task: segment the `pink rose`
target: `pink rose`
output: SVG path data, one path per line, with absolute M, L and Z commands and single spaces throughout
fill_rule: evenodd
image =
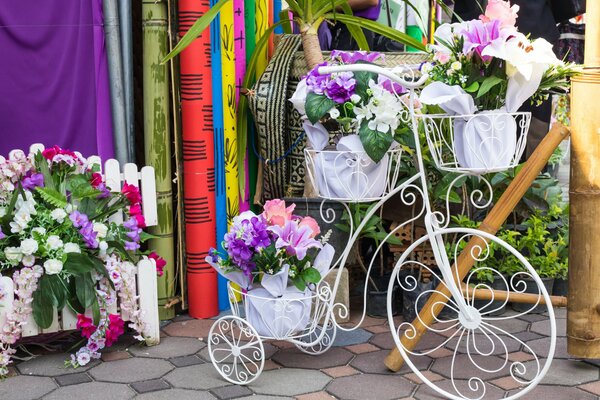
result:
M 517 15 L 520 7 L 517 5 L 510 6 L 510 2 L 502 0 L 489 0 L 488 4 L 485 11 L 485 14 L 480 16 L 480 20 L 484 22 L 489 22 L 492 20 L 499 20 L 502 28 L 511 27 L 515 27 L 516 23 Z
M 311 238 L 315 238 L 316 236 L 320 234 L 320 228 L 316 220 L 309 216 L 303 217 L 299 224 L 299 227 L 305 226 L 309 227 L 312 231 Z
M 438 61 L 441 64 L 445 64 L 449 62 L 450 60 L 450 54 L 443 52 L 436 52 L 434 56 L 434 60 Z
M 264 206 L 264 210 L 262 215 L 270 226 L 277 225 L 283 227 L 287 221 L 292 220 L 292 214 L 294 210 L 296 205 L 293 204 L 286 208 L 285 200 L 275 199 L 266 202 Z

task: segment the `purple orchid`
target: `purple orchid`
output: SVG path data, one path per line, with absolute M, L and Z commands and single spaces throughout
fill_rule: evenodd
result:
M 87 247 L 90 248 L 98 248 L 99 244 L 98 240 L 97 239 L 97 234 L 98 233 L 93 230 L 93 225 L 92 223 L 88 221 L 88 223 L 81 227 L 79 231 L 81 235 L 82 235 Z
M 381 75 L 380 75 L 378 79 L 378 84 L 380 84 L 384 89 L 393 94 L 397 94 L 398 95 L 406 93 L 407 91 L 403 86 L 398 83 L 392 81 L 388 78 Z
M 311 228 L 307 226 L 301 226 L 295 221 L 287 221 L 283 227 L 275 225 L 268 228 L 278 237 L 274 246 L 278 249 L 284 248 L 289 256 L 295 256 L 301 261 L 306 255 L 309 248 L 323 248 L 320 242 L 311 237 L 313 232 Z
M 362 61 L 372 63 L 380 59 L 383 61 L 384 57 L 383 53 L 376 52 L 356 51 L 352 52 L 333 50 L 331 53 L 331 58 L 335 58 L 340 59 L 342 63 L 347 64 L 353 64 L 357 62 Z
M 320 95 L 324 94 L 329 79 L 329 75 L 322 75 L 318 73 L 318 68 L 322 66 L 326 66 L 329 64 L 326 62 L 322 62 L 324 63 L 319 64 L 314 68 L 310 71 L 306 77 L 307 91 Z
M 106 187 L 105 183 L 101 182 L 103 183 L 99 183 L 96 187 L 97 191 L 98 190 L 102 192 L 96 197 L 99 199 L 108 198 L 111 194 L 110 190 Z
M 124 248 L 129 251 L 134 251 L 140 248 L 140 244 L 136 242 L 126 241 L 124 243 Z
M 87 224 L 89 221 L 88 216 L 76 210 L 75 210 L 70 213 L 69 218 L 72 222 L 74 227 L 78 228 L 83 226 Z
M 337 74 L 334 79 L 331 79 L 327 84 L 325 94 L 331 99 L 340 104 L 344 103 L 350 100 L 351 97 L 355 92 L 356 81 L 352 72 L 343 72 Z
M 507 38 L 507 31 L 500 29 L 500 21 L 496 20 L 492 20 L 488 22 L 484 22 L 479 20 L 468 21 L 467 27 L 460 33 L 464 36 L 464 43 L 463 52 L 466 54 L 474 50 L 484 62 L 488 62 L 493 58 L 490 56 L 482 56 L 482 51 L 494 42 L 499 40 L 504 42 Z
M 21 183 L 23 188 L 27 190 L 32 190 L 36 188 L 34 187 L 44 187 L 44 178 L 43 174 L 39 173 L 33 173 L 29 172 L 26 177 L 24 177 Z
M 0 228 L 0 240 L 4 239 L 7 236 L 3 233 L 1 225 Z

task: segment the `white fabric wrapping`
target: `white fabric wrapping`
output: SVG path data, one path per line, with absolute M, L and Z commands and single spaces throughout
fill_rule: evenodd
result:
M 278 273 L 272 275 L 264 273 L 261 280 L 262 287 L 267 290 L 272 297 L 281 297 L 285 292 L 288 285 L 289 271 L 289 265 L 285 263 Z
M 251 277 L 249 277 L 240 271 L 226 273 L 219 264 L 214 263 L 210 261 L 210 257 L 207 257 L 205 260 L 221 275 L 228 280 L 235 283 L 242 289 L 247 290 L 251 288 L 252 284 Z
M 305 132 L 310 146 L 313 150 L 320 151 L 324 149 L 328 145 L 329 141 L 329 133 L 325 127 L 319 122 L 312 124 L 307 120 L 303 120 L 303 129 Z
M 338 152 L 322 152 L 314 155 L 315 172 L 317 187 L 321 196 L 330 198 L 353 199 L 376 198 L 382 195 L 386 187 L 389 158 L 387 153 L 379 163 L 374 163 L 366 153 L 358 135 L 349 135 L 341 138 L 337 145 Z
M 299 291 L 296 287 L 287 287 L 281 297 L 274 297 L 265 288 L 255 288 L 248 292 L 245 299 L 245 304 L 246 318 L 248 322 L 257 332 L 260 336 L 271 337 L 281 339 L 287 338 L 305 329 L 310 320 L 312 303 L 311 291 L 307 289 L 303 292 Z
M 330 269 L 333 258 L 335 254 L 335 249 L 329 244 L 325 244 L 316 257 L 313 263 L 313 267 L 318 270 L 320 274 L 322 279 L 326 276 Z

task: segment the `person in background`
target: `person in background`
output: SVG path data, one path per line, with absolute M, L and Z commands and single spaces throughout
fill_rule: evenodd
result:
M 322 51 L 337 49 L 335 50 L 358 50 L 359 48 L 356 42 L 352 37 L 346 26 L 339 22 L 333 25 L 323 22 L 319 28 L 319 38 Z M 348 3 L 352 9 L 355 16 L 361 17 L 374 21 L 378 19 L 380 12 L 381 0 L 348 0 Z M 375 35 L 370 30 L 363 29 L 366 38 L 370 48 L 372 49 Z
M 557 27 L 557 22 L 552 12 L 551 4 L 549 0 L 511 0 L 510 3 L 520 7 L 516 24 L 519 31 L 526 35 L 530 34 L 532 38 L 543 38 L 555 46 L 559 37 L 559 31 Z M 552 110 L 552 101 L 549 99 L 538 106 L 532 105 L 528 102 L 523 105 L 520 111 L 530 111 L 533 115 L 528 133 L 525 155 L 527 159 L 530 156 L 549 130 Z M 483 0 L 480 2 L 476 0 L 455 0 L 454 11 L 462 20 L 477 19 L 487 5 L 487 1 Z

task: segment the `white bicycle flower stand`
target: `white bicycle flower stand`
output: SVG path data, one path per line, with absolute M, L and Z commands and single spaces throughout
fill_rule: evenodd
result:
M 504 114 L 499 123 L 494 117 L 476 127 L 485 131 L 479 147 L 470 148 L 481 162 L 474 168 L 466 167 L 457 159 L 454 134 L 460 134 L 457 123 L 446 123 L 447 116 L 421 116 L 415 113 L 416 91 L 428 80 L 426 76 L 417 76 L 408 68 L 387 69 L 373 65 L 357 64 L 320 68 L 321 74 L 348 71 L 365 71 L 385 76 L 409 89 L 406 112 L 401 115 L 402 122 L 412 126 L 415 144 L 413 160 L 417 171 L 412 177 L 399 176 L 400 153 L 397 149 L 387 153 L 390 158 L 386 171 L 388 181 L 375 197 L 371 190 L 367 201 L 376 201 L 359 226 L 351 226 L 350 240 L 330 271 L 337 274 L 332 287 L 322 280 L 312 293 L 310 317 L 304 326 L 295 326 L 289 322 L 271 323 L 271 331 L 260 333 L 245 319 L 244 300 L 252 294 L 229 287 L 233 315 L 217 319 L 209 334 L 209 353 L 214 366 L 225 379 L 235 384 L 247 384 L 259 377 L 264 365 L 265 352 L 262 342 L 269 339 L 287 340 L 306 353 L 319 355 L 332 346 L 337 330 L 350 331 L 358 328 L 365 318 L 367 291 L 365 286 L 362 316 L 354 326 L 338 324 L 337 319 L 348 317 L 349 311 L 343 304 L 335 303 L 335 296 L 341 280 L 341 274 L 353 244 L 368 221 L 385 203 L 394 197 L 407 207 L 420 206 L 410 219 L 396 226 L 382 242 L 369 263 L 369 274 L 387 240 L 399 230 L 418 219 L 423 219 L 427 234 L 410 245 L 395 264 L 389 284 L 387 301 L 389 325 L 396 345 L 406 363 L 421 380 L 439 394 L 449 399 L 494 399 L 489 381 L 505 375 L 515 381 L 516 388 L 506 399 L 516 399 L 531 391 L 542 379 L 550 367 L 556 345 L 556 325 L 551 300 L 539 276 L 524 256 L 504 241 L 481 230 L 449 227 L 450 218 L 449 189 L 446 198 L 445 212 L 434 210 L 427 188 L 428 178 L 424 165 L 419 130 L 424 133 L 437 168 L 457 175 L 452 184 L 465 176 L 475 176 L 485 182 L 489 194 L 477 189 L 467 198 L 475 208 L 487 208 L 492 202 L 492 185 L 481 175 L 514 167 L 523 152 L 530 115 L 526 113 Z M 433 335 L 435 340 L 426 340 L 414 349 L 408 349 L 402 344 L 401 337 L 411 339 L 419 334 L 411 321 L 398 321 L 392 314 L 392 297 L 394 285 L 399 284 L 405 292 L 417 291 L 419 285 L 415 276 L 400 273 L 414 267 L 426 270 L 445 288 L 441 291 L 433 289 L 421 291 L 415 302 L 415 313 L 421 325 L 418 306 L 431 295 L 441 296 L 445 300 L 434 305 L 448 310 L 443 318 L 431 309 L 433 323 L 424 326 Z M 506 293 L 524 293 L 526 277 L 537 285 L 538 302 L 524 312 L 500 316 L 492 316 L 510 300 L 510 295 L 503 300 L 476 301 L 474 293 L 478 290 L 492 291 L 488 283 L 477 282 L 476 275 L 483 270 L 502 280 Z M 357 194 L 356 185 L 344 195 L 343 189 L 351 178 L 370 191 L 368 170 L 372 167 L 362 154 L 349 155 L 341 153 L 337 155 L 322 155 L 331 161 L 342 160 L 352 172 L 344 176 L 334 197 L 328 189 L 319 193 L 324 199 L 339 201 L 349 212 L 348 203 L 363 201 Z M 547 312 L 539 315 L 549 324 L 549 339 L 533 350 L 516 332 L 517 318 L 533 311 L 539 304 L 544 304 Z M 508 118 L 515 118 L 517 142 L 510 145 L 511 156 L 504 165 L 484 165 L 491 140 L 498 152 L 505 151 L 495 135 L 503 128 Z M 501 246 L 523 269 L 509 279 L 496 270 L 485 265 L 486 261 Z M 463 280 L 454 266 L 467 242 L 473 238 L 479 238 L 478 245 L 469 249 L 475 265 Z M 432 361 L 431 354 L 443 350 L 450 361 L 444 365 L 447 370 L 439 374 L 445 378 L 432 382 L 423 372 Z M 337 179 L 323 163 L 315 162 L 320 153 L 306 149 L 307 174 L 314 184 L 319 173 Z M 433 251 L 437 267 L 433 269 L 418 260 L 414 252 L 427 242 Z M 284 320 L 285 310 L 299 306 L 292 301 L 265 301 L 264 307 L 277 307 Z M 333 209 L 324 209 L 324 201 L 321 206 L 321 219 L 332 222 L 336 216 Z M 527 354 L 527 362 L 514 359 L 509 355 L 517 350 Z M 475 116 L 462 116 L 465 125 Z

